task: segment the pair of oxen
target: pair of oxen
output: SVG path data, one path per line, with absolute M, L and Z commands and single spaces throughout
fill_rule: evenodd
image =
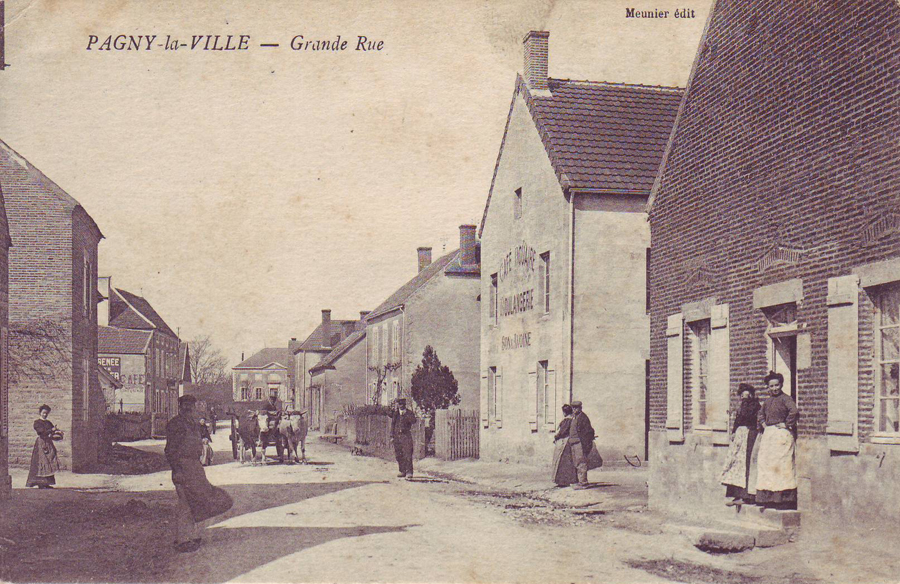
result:
M 283 456 L 286 451 L 289 462 L 306 462 L 305 446 L 308 430 L 308 423 L 302 411 L 283 411 L 273 415 L 264 410 L 248 410 L 238 421 L 239 451 L 241 463 L 248 462 L 266 464 L 266 448 L 271 444 L 275 444 L 281 463 L 285 462 Z

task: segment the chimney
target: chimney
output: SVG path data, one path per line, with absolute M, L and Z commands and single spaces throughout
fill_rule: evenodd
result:
M 110 301 L 111 281 L 111 277 L 98 277 L 98 290 L 100 294 L 98 305 L 98 320 L 97 324 L 100 326 L 109 326 Z
M 472 266 L 478 264 L 476 248 L 476 225 L 462 225 L 459 227 L 460 237 L 460 264 L 463 266 Z
M 357 330 L 364 330 L 366 326 L 365 320 L 370 311 L 360 311 L 360 317 L 357 323 Z
M 321 329 L 323 340 L 322 342 L 323 346 L 327 347 L 331 346 L 331 309 L 324 309 L 321 311 L 322 317 Z
M 530 31 L 524 38 L 524 79 L 529 89 L 540 90 L 548 90 L 548 43 L 549 31 Z
M 418 272 L 420 272 L 432 263 L 432 247 L 417 247 L 418 261 Z

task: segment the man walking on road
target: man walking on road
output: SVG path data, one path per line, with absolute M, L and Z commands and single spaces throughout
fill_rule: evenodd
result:
M 210 484 L 200 460 L 203 447 L 201 441 L 199 424 L 195 409 L 196 398 L 190 394 L 178 398 L 179 413 L 167 422 L 166 429 L 167 442 L 165 448 L 165 455 L 172 471 L 172 479 L 178 499 L 175 547 L 178 552 L 192 552 L 197 550 L 201 545 L 200 523 L 224 512 L 231 508 L 233 501 L 225 491 Z
M 413 477 L 413 442 L 411 428 L 416 423 L 416 416 L 406 408 L 406 399 L 400 398 L 397 402 L 397 406 L 391 417 L 391 432 L 395 453 L 399 468 L 398 478 Z
M 571 403 L 573 415 L 569 431 L 568 441 L 571 447 L 572 460 L 576 470 L 578 483 L 572 487 L 577 490 L 587 488 L 588 458 L 592 449 L 595 436 L 594 430 L 588 417 L 582 410 L 582 402 L 576 400 Z

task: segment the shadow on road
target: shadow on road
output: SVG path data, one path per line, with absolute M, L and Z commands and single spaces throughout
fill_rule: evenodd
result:
M 86 493 L 68 489 L 40 490 L 16 489 L 5 507 L 0 523 L 0 582 L 223 582 L 279 558 L 334 539 L 402 530 L 406 527 L 248 527 L 208 529 L 204 535 L 206 542 L 199 552 L 185 555 L 176 553 L 173 548 L 176 497 L 173 491 Z M 244 484 L 223 486 L 235 501 L 233 508 L 213 522 L 295 503 L 372 483 L 367 481 L 282 484 Z M 187 567 L 202 564 L 196 571 Z

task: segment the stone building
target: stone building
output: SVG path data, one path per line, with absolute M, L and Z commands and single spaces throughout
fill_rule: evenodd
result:
M 277 392 L 278 399 L 282 400 L 285 408 L 292 404 L 289 378 L 288 373 L 291 361 L 291 354 L 288 348 L 264 348 L 243 361 L 232 369 L 233 373 L 233 400 L 237 402 L 262 401 L 267 399 L 272 391 Z
M 517 80 L 481 226 L 481 458 L 550 465 L 562 404 L 580 399 L 598 434 L 597 446 L 609 464 L 625 464 L 626 455 L 636 465 L 645 458 L 646 430 L 645 400 L 647 360 L 649 356 L 649 318 L 647 314 L 646 263 L 650 243 L 645 206 L 682 94 L 680 89 L 548 78 L 548 32 L 531 32 L 524 38 L 525 72 Z
M 461 409 L 479 410 L 478 368 L 479 320 L 478 282 L 479 276 L 479 254 L 475 225 L 462 225 L 460 229 L 460 248 L 431 262 L 431 248 L 418 248 L 418 273 L 366 316 L 366 403 L 388 404 L 394 397 L 411 397 L 410 380 L 413 372 L 421 362 L 424 349 L 429 345 L 434 348 L 443 365 L 449 366 L 457 381 Z
M 8 278 L 9 258 L 9 251 L 11 244 L 8 219 L 3 198 L 2 185 L 0 185 L 0 501 L 8 498 L 11 492 L 11 479 L 8 472 L 9 452 L 8 442 L 9 438 L 9 402 L 8 398 L 9 378 L 8 325 L 9 299 L 9 282 Z
M 722 512 L 724 491 L 717 478 L 724 464 L 738 384 L 746 381 L 759 389 L 768 369 L 783 373 L 800 410 L 797 438 L 798 508 L 803 515 L 829 516 L 842 522 L 895 525 L 900 515 L 900 431 L 898 365 L 900 338 L 900 157 L 897 138 L 900 103 L 897 81 L 900 70 L 900 6 L 893 0 L 803 3 L 760 0 L 751 3 L 715 2 L 652 196 L 649 216 L 652 234 L 651 299 L 651 506 L 690 514 Z
M 120 411 L 117 399 L 117 390 L 120 390 L 123 386 L 118 377 L 103 366 L 98 363 L 98 376 L 106 407 L 106 412 L 113 412 Z M 103 360 L 103 356 L 98 358 L 101 363 Z
M 320 387 L 312 384 L 310 369 L 324 358 L 348 336 L 354 332 L 358 321 L 331 319 L 331 309 L 322 309 L 320 323 L 304 341 L 291 340 L 288 347 L 291 354 L 291 372 L 292 394 L 297 408 L 308 411 L 312 430 L 318 428 L 323 397 Z
M 9 351 L 10 355 L 9 414 L 9 450 L 10 464 L 28 465 L 35 437 L 32 425 L 38 414 L 38 406 L 45 402 L 53 408 L 51 419 L 64 431 L 66 439 L 58 443 L 61 466 L 79 472 L 97 461 L 99 435 L 105 406 L 97 375 L 97 249 L 103 236 L 92 218 L 78 202 L 6 144 L 0 141 L 0 186 L 3 190 L 11 237 L 15 244 L 9 251 Z
M 357 323 L 357 330 L 348 336 L 326 356 L 309 370 L 311 386 L 317 388 L 316 395 L 320 397 L 320 403 L 311 411 L 310 424 L 318 428 L 325 428 L 328 423 L 334 421 L 347 405 L 356 405 L 361 406 L 366 404 L 366 349 L 365 312 Z
M 184 382 L 180 339 L 145 298 L 110 285 L 110 277 L 99 278 L 99 289 L 102 296 L 98 309 L 99 328 L 98 333 L 99 344 L 98 353 L 99 363 L 117 376 L 122 385 L 116 396 L 117 410 L 157 414 L 160 420 L 160 430 L 163 422 L 176 414 L 179 385 Z

